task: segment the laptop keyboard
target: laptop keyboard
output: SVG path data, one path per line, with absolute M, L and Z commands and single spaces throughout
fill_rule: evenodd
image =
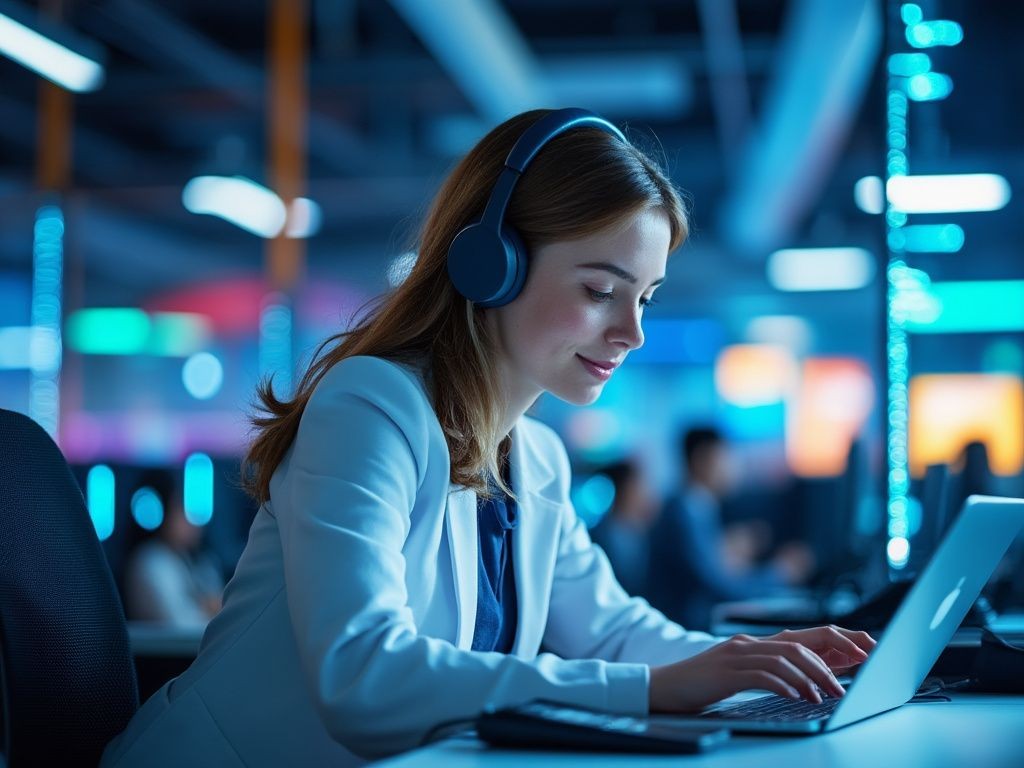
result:
M 803 700 L 795 701 L 773 694 L 756 699 L 717 707 L 705 712 L 706 717 L 781 722 L 796 722 L 811 721 L 829 717 L 841 699 L 835 698 L 824 698 L 821 704 L 816 704 Z

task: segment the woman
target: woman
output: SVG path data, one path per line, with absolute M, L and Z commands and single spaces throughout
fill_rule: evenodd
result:
M 642 345 L 641 316 L 665 270 L 667 255 L 686 237 L 687 221 L 677 193 L 659 169 L 606 122 L 577 110 L 521 114 L 492 130 L 459 164 L 440 190 L 420 234 L 417 263 L 406 281 L 353 330 L 329 339 L 290 400 L 277 400 L 268 384 L 259 390 L 264 410 L 247 461 L 260 509 L 238 567 L 192 667 L 156 694 L 105 752 L 105 765 L 350 765 L 417 746 L 437 724 L 537 698 L 631 714 L 692 710 L 753 686 L 815 700 L 820 689 L 842 695 L 831 669 L 862 662 L 873 641 L 865 635 L 827 627 L 759 640 L 688 633 L 621 589 L 569 504 L 569 468 L 564 448 L 551 430 L 523 415 L 544 390 L 578 405 L 592 402 L 629 351 Z

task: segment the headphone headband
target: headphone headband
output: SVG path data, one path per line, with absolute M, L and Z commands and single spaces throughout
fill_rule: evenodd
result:
M 523 132 L 510 151 L 503 169 L 492 190 L 480 221 L 461 230 L 448 249 L 448 272 L 458 292 L 481 307 L 495 307 L 509 303 L 517 296 L 525 281 L 528 260 L 525 246 L 512 228 L 504 224 L 504 216 L 516 184 L 530 162 L 547 143 L 564 132 L 581 127 L 596 128 L 616 137 L 624 143 L 628 143 L 622 132 L 613 124 L 588 110 L 577 108 L 567 108 L 552 111 L 538 119 Z

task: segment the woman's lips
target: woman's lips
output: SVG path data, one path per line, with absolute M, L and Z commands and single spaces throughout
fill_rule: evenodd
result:
M 577 355 L 585 369 L 594 376 L 602 381 L 608 380 L 611 376 L 617 364 L 605 362 L 598 363 L 580 355 Z

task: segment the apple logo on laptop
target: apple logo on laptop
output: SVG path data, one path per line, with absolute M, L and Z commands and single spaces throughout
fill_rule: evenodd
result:
M 961 577 L 956 586 L 943 600 L 938 607 L 930 624 L 929 629 L 934 631 L 946 616 L 954 604 L 961 592 L 961 588 L 965 581 L 965 577 Z

